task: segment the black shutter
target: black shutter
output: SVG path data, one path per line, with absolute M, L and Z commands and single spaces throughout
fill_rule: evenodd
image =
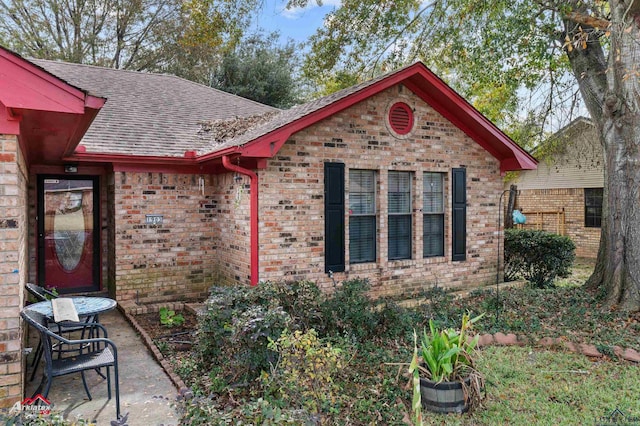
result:
M 325 204 L 325 273 L 331 272 L 343 272 L 345 268 L 345 167 L 343 163 L 324 163 L 324 170 Z
M 452 171 L 452 261 L 464 261 L 466 258 L 466 168 L 454 168 Z

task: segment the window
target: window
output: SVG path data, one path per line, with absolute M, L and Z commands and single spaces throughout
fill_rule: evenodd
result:
M 424 173 L 423 178 L 423 257 L 444 256 L 444 204 L 443 173 Z
M 593 227 L 597 228 L 601 227 L 602 217 L 603 188 L 584 188 L 585 208 L 585 227 Z
M 376 192 L 376 178 L 374 170 L 349 170 L 349 247 L 350 263 L 358 263 L 371 262 L 375 261 L 376 253 L 376 206 L 375 202 Z
M 403 259 L 411 259 L 411 172 L 397 172 L 389 171 L 388 194 L 388 256 L 389 260 Z

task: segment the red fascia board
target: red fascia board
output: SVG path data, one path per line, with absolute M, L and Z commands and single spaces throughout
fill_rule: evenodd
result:
M 86 93 L 79 89 L 70 85 L 25 59 L 5 49 L 0 47 L 0 98 L 7 107 L 47 111 L 82 114 L 87 100 L 91 106 L 100 108 L 100 98 L 91 96 L 88 100 Z
M 207 173 L 210 169 L 209 165 L 199 164 L 196 159 L 190 159 L 179 157 L 141 156 L 134 156 L 123 154 L 75 153 L 62 159 L 69 162 L 96 163 L 111 163 L 114 171 L 125 172 L 147 172 L 170 173 L 181 173 L 188 174 Z
M 537 161 L 514 142 L 456 92 L 434 74 L 429 72 L 426 77 L 430 85 L 421 84 L 421 80 L 406 81 L 405 85 L 419 96 L 501 162 L 501 171 L 528 169 L 536 169 Z M 515 161 L 504 162 L 509 159 L 515 159 Z
M 270 153 L 269 157 L 273 156 L 291 135 L 308 127 L 322 120 L 340 112 L 370 97 L 406 80 L 407 76 L 415 73 L 415 69 L 420 66 L 426 69 L 423 64 L 417 63 L 399 72 L 377 82 L 363 89 L 296 120 L 272 132 L 246 144 L 242 148 L 242 152 L 248 156 L 261 156 L 268 152 Z M 276 148 L 275 152 L 271 146 L 263 146 L 274 143 Z
M 21 117 L 15 116 L 13 112 L 0 101 L 0 134 L 15 135 L 20 135 L 20 125 Z
M 120 163 L 148 165 L 159 164 L 172 164 L 186 166 L 198 166 L 196 160 L 182 157 L 144 156 L 139 156 L 122 154 L 82 153 L 76 152 L 63 158 L 64 161 L 80 161 L 106 163 Z
M 73 153 L 98 113 L 100 109 L 93 109 L 87 108 L 84 114 L 79 116 L 78 117 L 77 123 L 65 147 L 64 152 L 64 156 L 73 155 Z
M 246 144 L 239 149 L 244 156 L 265 157 L 272 157 L 291 135 L 322 120 L 397 84 L 403 84 L 457 126 L 501 162 L 501 168 L 505 167 L 502 160 L 509 158 L 516 157 L 516 169 L 535 169 L 538 162 L 521 148 L 463 98 L 420 62 L 348 96 L 283 126 Z M 215 152 L 207 156 L 213 158 L 225 155 L 221 152 Z

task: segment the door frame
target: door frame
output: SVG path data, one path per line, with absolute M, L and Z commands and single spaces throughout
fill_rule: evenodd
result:
M 45 286 L 46 273 L 45 272 L 45 258 L 44 254 L 45 250 L 44 229 L 44 180 L 49 179 L 82 180 L 91 180 L 93 187 L 93 250 L 92 260 L 93 264 L 92 277 L 93 285 L 68 289 L 57 289 L 62 293 L 93 292 L 101 291 L 101 271 L 102 267 L 101 258 L 100 236 L 101 232 L 100 189 L 100 176 L 94 175 L 43 174 L 37 174 L 37 181 L 36 189 L 37 197 L 37 207 L 36 222 L 37 232 L 36 236 L 37 252 L 37 281 L 39 285 Z

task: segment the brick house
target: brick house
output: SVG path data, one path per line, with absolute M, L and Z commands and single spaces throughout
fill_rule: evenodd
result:
M 202 298 L 213 283 L 255 284 L 265 280 L 311 279 L 330 291 L 333 281 L 363 276 L 371 279 L 373 295 L 399 294 L 437 285 L 460 288 L 495 282 L 498 243 L 497 210 L 504 171 L 534 169 L 537 162 L 420 62 L 285 112 L 172 76 L 116 70 L 43 60 L 28 61 L 0 47 L 0 219 L 0 298 L 3 308 L 0 318 L 0 407 L 6 407 L 22 397 L 21 325 L 18 314 L 24 303 L 24 285 L 27 281 L 55 287 L 61 292 L 106 291 L 123 306 Z
M 532 153 L 541 160 L 536 170 L 521 171 L 509 184 L 516 184 L 519 192 L 516 198 L 515 208 L 522 210 L 527 217 L 526 228 L 536 228 L 568 235 L 576 245 L 576 253 L 577 257 L 596 258 L 599 246 L 604 180 L 604 154 L 595 128 L 589 119 L 581 117 L 568 124 Z

